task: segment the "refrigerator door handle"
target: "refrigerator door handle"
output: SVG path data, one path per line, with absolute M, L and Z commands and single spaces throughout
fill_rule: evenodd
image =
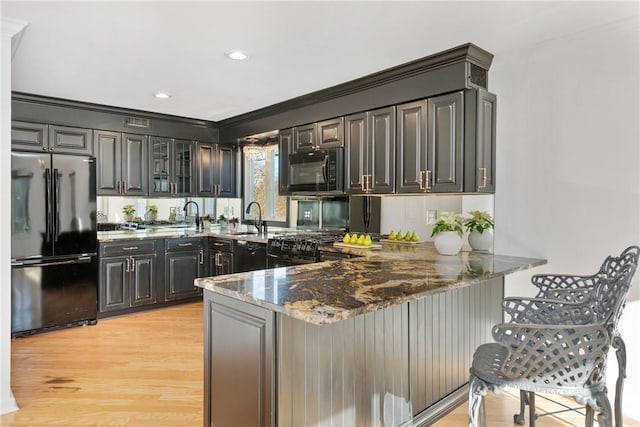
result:
M 58 169 L 54 167 L 53 178 L 53 207 L 52 211 L 53 217 L 52 216 L 53 222 L 52 231 L 54 243 L 58 241 L 58 236 L 59 226 L 58 221 L 59 221 L 58 188 Z
M 50 193 L 51 185 L 51 172 L 49 168 L 46 168 L 45 171 L 45 243 L 50 243 L 51 239 L 51 228 L 52 224 L 51 215 L 51 197 Z

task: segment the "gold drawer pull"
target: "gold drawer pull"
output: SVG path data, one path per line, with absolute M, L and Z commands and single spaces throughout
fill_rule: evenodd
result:
M 123 247 L 122 250 L 127 251 L 133 250 L 137 250 L 140 248 L 136 246 L 131 246 L 129 247 Z

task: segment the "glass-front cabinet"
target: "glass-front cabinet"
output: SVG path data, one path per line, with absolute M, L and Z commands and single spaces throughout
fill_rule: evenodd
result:
M 150 195 L 157 196 L 169 195 L 172 196 L 185 196 L 193 194 L 194 143 L 192 141 L 158 137 L 150 137 Z

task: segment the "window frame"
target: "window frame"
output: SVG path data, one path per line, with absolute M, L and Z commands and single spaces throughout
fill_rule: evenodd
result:
M 251 200 L 248 200 L 247 197 L 249 190 L 247 183 L 245 180 L 246 176 L 247 168 L 249 164 L 246 158 L 244 148 L 246 146 L 241 146 L 240 152 L 241 164 L 241 188 L 242 194 L 241 198 L 242 202 L 242 215 L 241 220 L 242 224 L 253 225 L 253 219 L 248 219 L 246 216 L 246 207 Z M 284 221 L 276 221 L 264 218 L 264 211 L 263 214 L 263 221 L 267 221 L 268 226 L 289 227 L 290 211 L 289 197 L 285 195 L 280 195 L 278 185 L 273 185 L 274 188 L 270 194 L 273 194 L 273 200 L 277 196 L 285 198 L 285 217 Z M 279 160 L 279 144 L 275 143 L 263 145 L 259 147 L 275 146 L 277 150 L 278 156 L 271 159 L 271 164 L 275 164 L 278 168 L 278 177 L 281 176 Z M 262 210 L 266 210 L 267 207 L 261 205 Z

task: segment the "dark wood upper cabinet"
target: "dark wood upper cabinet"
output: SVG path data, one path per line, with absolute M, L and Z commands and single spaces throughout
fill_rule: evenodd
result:
M 92 155 L 93 153 L 92 130 L 72 127 L 49 125 L 49 151 L 59 153 Z
M 437 192 L 461 192 L 463 188 L 463 131 L 464 127 L 463 104 L 463 92 L 460 91 L 428 99 L 427 136 L 427 143 L 430 155 L 429 168 L 431 172 L 427 178 L 430 191 Z
M 44 124 L 12 121 L 11 136 L 12 149 L 18 150 L 41 151 L 48 151 L 48 125 Z
M 222 146 L 218 144 L 197 142 L 196 147 L 197 169 L 196 184 L 196 194 L 203 197 L 233 197 L 235 194 L 235 152 L 233 146 Z
M 147 165 L 148 161 L 148 144 L 146 135 L 124 134 L 117 132 L 95 130 L 94 137 L 96 142 L 97 172 L 97 195 L 103 196 L 120 195 L 130 195 L 142 196 L 147 195 L 148 189 Z
M 293 128 L 282 130 L 279 133 L 279 182 L 278 186 L 280 195 L 289 195 L 290 191 L 288 185 L 289 161 L 289 154 L 293 153 Z
M 319 147 L 324 148 L 340 147 L 344 146 L 344 140 L 343 136 L 344 132 L 344 117 L 324 121 L 317 124 L 318 142 Z
M 153 196 L 190 196 L 194 194 L 194 186 L 193 182 L 195 159 L 195 145 L 193 141 L 175 139 L 163 137 L 151 137 L 149 145 L 150 154 L 149 157 L 149 176 L 150 188 L 149 193 Z
M 495 193 L 496 135 L 496 109 L 497 101 L 496 96 L 483 89 L 465 91 L 465 192 Z
M 396 192 L 401 193 L 427 192 L 428 161 L 427 136 L 427 101 L 423 100 L 397 106 L 397 150 L 396 173 Z
M 112 195 L 121 195 L 122 146 L 121 144 L 122 138 L 121 133 L 108 131 L 94 131 L 94 137 L 96 145 L 96 156 L 98 160 L 96 169 L 97 177 L 97 195 L 101 195 L 105 196 Z
M 92 130 L 81 128 L 34 123 L 13 121 L 11 135 L 12 149 L 19 150 L 36 151 L 40 152 L 44 151 L 65 154 L 93 155 L 93 145 Z
M 148 191 L 148 143 L 147 136 L 134 134 L 123 134 L 122 143 L 123 148 L 122 151 L 122 187 L 124 195 L 147 195 Z
M 295 128 L 295 150 L 313 149 L 313 148 L 317 147 L 317 125 L 315 123 L 307 125 L 301 126 Z
M 395 107 L 388 107 L 345 117 L 345 127 L 347 178 L 347 191 L 351 193 L 393 193 L 395 188 L 395 152 L 396 124 Z

